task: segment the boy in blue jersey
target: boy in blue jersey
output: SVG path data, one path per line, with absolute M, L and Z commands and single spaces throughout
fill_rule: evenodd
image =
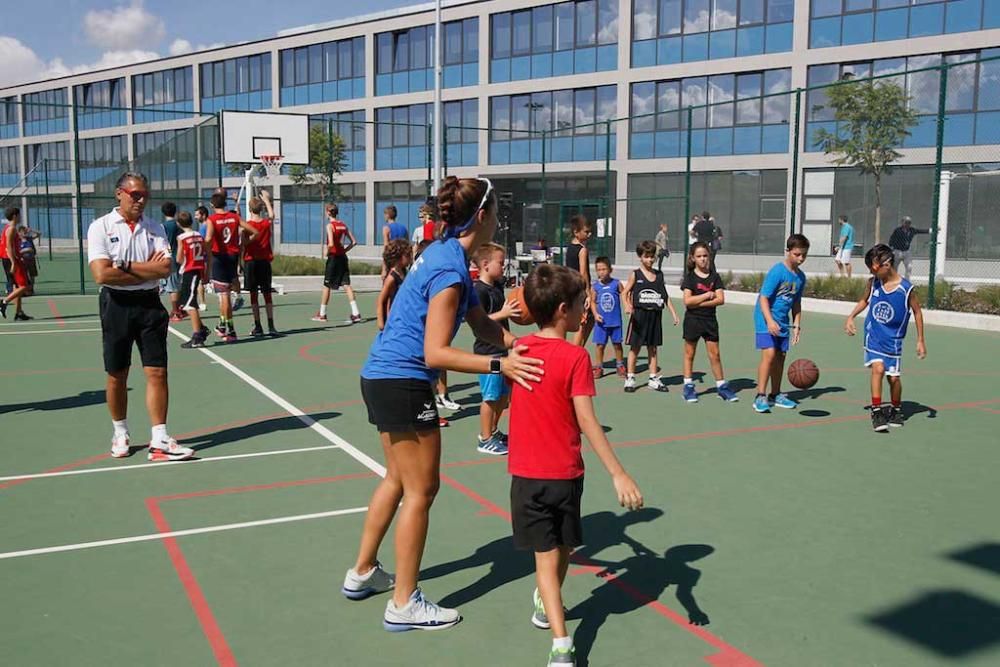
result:
M 624 285 L 620 280 L 612 277 L 612 267 L 610 259 L 606 256 L 600 256 L 595 261 L 595 267 L 598 279 L 592 284 L 591 306 L 595 322 L 593 338 L 596 348 L 593 375 L 598 380 L 603 374 L 604 355 L 606 344 L 610 339 L 615 351 L 616 372 L 619 377 L 625 377 L 626 373 L 623 357 L 621 303 Z
M 757 376 L 757 393 L 752 407 L 759 413 L 769 413 L 771 405 L 788 409 L 796 409 L 797 403 L 780 391 L 786 355 L 790 345 L 799 343 L 801 331 L 801 299 L 807 279 L 799 267 L 806 261 L 810 244 L 803 234 L 791 234 L 786 241 L 785 259 L 771 267 L 763 282 L 754 310 L 756 348 L 762 351 Z M 766 393 L 769 379 L 771 392 Z
M 904 420 L 901 408 L 901 358 L 911 310 L 917 331 L 917 356 L 922 359 L 926 357 L 926 350 L 922 312 L 919 301 L 910 282 L 899 275 L 894 266 L 895 260 L 893 250 L 886 244 L 877 244 L 866 252 L 865 263 L 872 275 L 865 295 L 856 305 L 846 320 L 845 330 L 848 335 L 856 335 L 854 318 L 868 307 L 865 323 L 864 350 L 864 365 L 871 368 L 871 416 L 873 428 L 876 432 L 888 432 L 889 426 L 901 427 Z M 881 398 L 883 377 L 888 377 L 892 404 L 883 405 Z

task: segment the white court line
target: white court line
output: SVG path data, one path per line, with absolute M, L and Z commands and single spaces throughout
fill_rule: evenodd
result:
M 54 319 L 46 319 L 42 320 L 36 319 L 29 323 L 15 322 L 0 322 L 0 327 L 16 327 L 37 326 L 65 326 L 66 322 L 64 321 L 61 323 Z M 98 318 L 92 319 L 73 319 L 72 324 L 85 324 L 100 322 Z
M 82 469 L 18 475 L 0 477 L 0 482 L 25 480 L 78 475 L 107 472 L 117 472 L 151 468 L 166 468 L 178 465 L 187 465 L 210 462 L 280 455 L 335 449 L 339 448 L 339 445 L 321 445 L 302 448 L 227 455 L 182 461 L 174 461 L 129 465 L 121 465 Z
M 316 513 L 285 516 L 269 519 L 219 525 L 159 533 L 154 533 L 121 538 L 95 541 L 0 553 L 0 560 L 64 552 L 83 550 L 87 549 L 194 535 L 293 522 L 337 516 L 359 513 L 367 511 L 367 506 Z
M 0 336 L 5 335 L 19 335 L 42 334 L 61 334 L 68 333 L 91 332 L 97 332 L 101 331 L 101 328 L 96 328 L 64 329 L 35 330 L 31 331 L 26 330 L 18 331 L 0 332 Z
M 386 471 L 385 467 L 352 445 L 347 441 L 313 419 L 297 407 L 268 388 L 234 365 L 207 348 L 196 348 L 201 352 L 231 372 L 252 387 L 291 414 L 295 416 L 307 426 L 327 440 L 341 449 L 364 466 L 381 477 L 385 477 Z M 173 327 L 168 327 L 171 333 L 185 341 L 191 339 Z

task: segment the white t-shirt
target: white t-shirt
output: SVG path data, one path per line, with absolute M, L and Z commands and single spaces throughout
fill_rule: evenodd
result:
M 695 222 L 693 221 L 688 224 L 688 244 L 689 246 L 693 244 L 698 240 L 696 235 L 694 234 Z
M 414 245 L 418 245 L 424 240 L 423 233 L 423 224 L 416 226 L 411 235 L 411 243 Z
M 163 225 L 144 216 L 143 215 L 132 231 L 116 208 L 107 214 L 93 221 L 88 229 L 88 262 L 103 259 L 137 262 L 148 262 L 158 250 L 169 254 L 170 250 Z M 125 286 L 117 285 L 108 287 L 115 290 L 131 291 L 157 289 L 160 280 L 154 279 L 139 284 Z

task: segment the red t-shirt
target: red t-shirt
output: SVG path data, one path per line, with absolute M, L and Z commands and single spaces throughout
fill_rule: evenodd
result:
M 272 223 L 271 219 L 263 218 L 259 220 L 249 220 L 246 222 L 258 232 L 258 236 L 254 240 L 247 243 L 244 254 L 244 260 L 248 261 L 255 260 L 265 260 L 270 261 L 274 258 L 271 243 Z
M 338 219 L 332 219 L 329 224 L 332 229 L 333 244 L 328 246 L 328 255 L 333 256 L 345 255 L 346 251 L 344 247 L 343 240 L 348 231 L 347 225 Z
M 423 240 L 428 241 L 433 241 L 435 238 L 435 234 L 436 222 L 432 220 L 429 220 L 422 225 Z
M 194 271 L 204 271 L 206 267 L 205 254 L 204 239 L 198 232 L 190 231 L 180 235 L 177 240 L 182 249 L 181 273 L 186 273 Z
M 595 396 L 596 392 L 587 348 L 574 345 L 562 339 L 547 338 L 531 335 L 519 339 L 519 343 L 528 347 L 527 356 L 544 360 L 545 373 L 540 382 L 532 384 L 534 391 L 528 391 L 515 382 L 512 388 L 509 433 L 508 472 L 513 475 L 535 479 L 574 479 L 584 475 L 584 465 L 581 452 L 581 434 L 572 403 L 573 396 Z
M 12 224 L 8 222 L 0 230 L 0 258 L 5 259 L 10 259 L 7 249 L 7 234 Z
M 240 217 L 237 213 L 230 211 L 211 215 L 207 218 L 214 226 L 211 252 L 217 254 L 239 255 L 240 250 L 239 232 L 240 228 Z

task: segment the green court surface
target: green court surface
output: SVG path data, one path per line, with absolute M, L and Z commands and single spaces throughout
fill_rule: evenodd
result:
M 430 599 L 461 608 L 465 621 L 447 632 L 388 634 L 380 626 L 385 597 L 350 603 L 339 592 L 344 571 L 353 561 L 365 509 L 382 455 L 359 395 L 358 374 L 375 329 L 373 320 L 353 327 L 338 323 L 348 313 L 342 295 L 334 297 L 328 326 L 310 322 L 317 295 L 295 293 L 278 299 L 277 322 L 289 335 L 187 352 L 170 336 L 171 433 L 200 451 L 196 463 L 148 464 L 142 450 L 125 460 L 110 460 L 96 297 L 35 297 L 25 307 L 39 318 L 27 324 L 0 321 L 2 399 L 0 403 L 0 575 L 3 663 L 11 665 L 233 665 L 543 665 L 551 637 L 531 626 L 532 561 L 511 548 L 505 461 L 477 454 L 478 387 L 475 376 L 452 375 L 452 394 L 463 406 L 445 430 L 442 487 L 434 507 L 421 584 Z M 680 399 L 680 332 L 667 326 L 661 359 L 671 391 L 624 393 L 613 375 L 598 381 L 597 411 L 618 454 L 644 491 L 648 509 L 629 515 L 616 506 L 610 481 L 590 452 L 584 505 L 586 545 L 578 552 L 564 591 L 580 665 L 673 666 L 1000 665 L 1000 446 L 998 335 L 929 326 L 927 360 L 916 360 L 911 339 L 904 363 L 906 426 L 883 435 L 872 433 L 865 406 L 869 391 L 858 338 L 844 336 L 840 317 L 805 314 L 803 340 L 790 357 L 811 357 L 823 371 L 817 388 L 800 395 L 800 410 L 757 415 L 750 408 L 756 356 L 749 308 L 730 305 L 720 310 L 723 358 L 742 401 L 727 405 L 716 398 L 710 373 L 701 379 L 702 401 L 688 405 Z M 148 438 L 143 381 L 135 368 L 130 393 L 133 445 Z M 392 569 L 391 535 L 380 557 Z M 238 331 L 249 330 L 247 311 L 238 312 Z M 361 295 L 362 311 L 370 314 L 374 297 Z M 472 348 L 468 331 L 463 328 L 457 344 Z M 696 367 L 708 371 L 703 352 Z

